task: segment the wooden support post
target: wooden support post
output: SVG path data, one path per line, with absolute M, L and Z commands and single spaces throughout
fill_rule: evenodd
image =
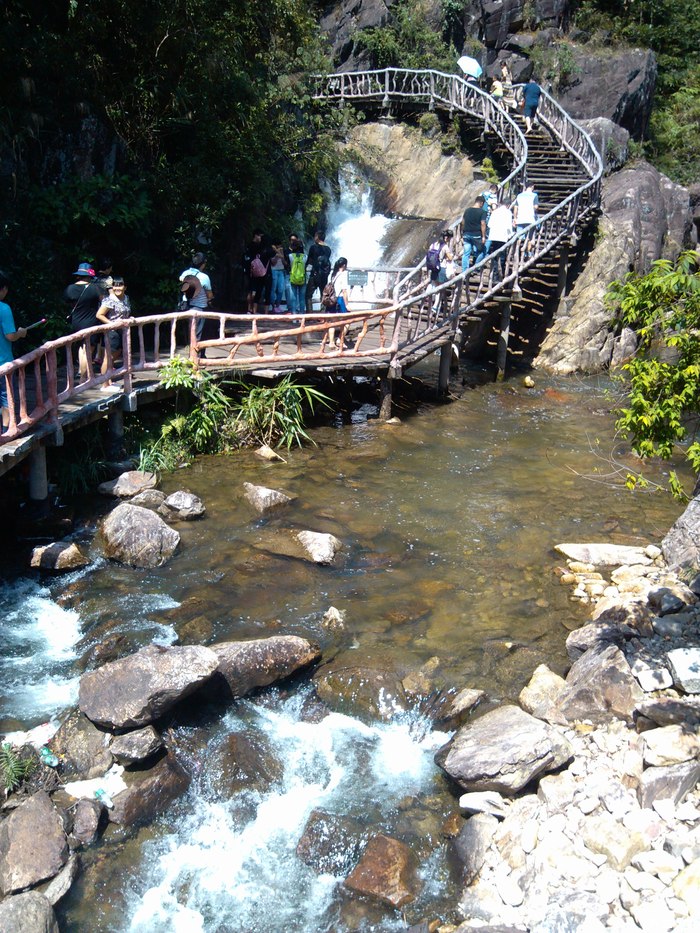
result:
M 48 483 L 46 457 L 46 449 L 42 446 L 38 446 L 33 450 L 29 456 L 29 497 L 32 502 L 37 503 L 45 502 L 48 498 Z
M 507 358 L 510 325 L 512 305 L 510 300 L 503 301 L 501 312 L 501 324 L 497 347 L 497 364 L 496 381 L 502 381 L 505 373 Z
M 438 382 L 438 396 L 441 397 L 447 395 L 449 386 L 449 378 L 452 356 L 452 342 L 442 345 L 440 352 L 440 356 Z
M 380 386 L 380 404 L 379 419 L 385 421 L 389 420 L 392 416 L 392 399 L 393 379 L 386 377 L 381 377 Z
M 567 291 L 567 282 L 569 266 L 569 243 L 565 241 L 561 244 L 556 291 L 557 313 L 562 309 L 562 300 L 566 297 Z

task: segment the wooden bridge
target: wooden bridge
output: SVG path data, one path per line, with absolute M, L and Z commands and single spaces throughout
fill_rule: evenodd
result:
M 438 110 L 479 123 L 482 138 L 500 151 L 513 168 L 500 186 L 502 198 L 513 199 L 528 179 L 534 182 L 540 198 L 540 217 L 528 232 L 529 250 L 525 256 L 523 238 L 514 237 L 497 252 L 441 285 L 431 284 L 424 259 L 413 269 L 366 269 L 366 284 L 352 288 L 349 314 L 335 315 L 321 311 L 303 315 L 245 315 L 195 310 L 132 319 L 106 327 L 95 327 L 52 341 L 0 368 L 10 398 L 10 424 L 0 439 L 0 476 L 29 455 L 35 480 L 32 498 L 40 498 L 46 480 L 43 444 L 62 444 L 65 431 L 110 414 L 116 423 L 122 411 L 135 411 L 140 397 L 156 399 L 161 392 L 157 371 L 172 357 L 188 354 L 194 366 L 213 371 L 232 370 L 270 376 L 304 370 L 375 374 L 382 378 L 382 415 L 390 412 L 392 380 L 429 354 L 441 349 L 440 385 L 446 388 L 453 344 L 467 349 L 475 340 L 498 341 L 498 372 L 504 373 L 512 324 L 529 315 L 542 314 L 541 302 L 564 293 L 569 247 L 599 207 L 602 163 L 589 136 L 544 92 L 538 109 L 539 129 L 525 139 L 521 120 L 475 85 L 459 76 L 427 70 L 388 69 L 330 75 L 318 79 L 316 97 L 389 113 L 395 108 Z M 107 370 L 101 375 L 91 363 L 90 343 L 114 327 L 122 333 L 122 359 L 114 361 L 107 341 Z M 498 283 L 491 280 L 492 259 L 505 256 L 505 274 Z M 81 378 L 76 372 L 80 351 L 87 357 L 87 374 Z M 197 321 L 206 317 L 205 339 L 196 341 Z M 513 327 L 515 340 L 524 340 L 525 327 Z M 116 382 L 110 393 L 99 391 L 106 381 Z M 460 217 L 452 226 L 457 238 L 461 236 Z

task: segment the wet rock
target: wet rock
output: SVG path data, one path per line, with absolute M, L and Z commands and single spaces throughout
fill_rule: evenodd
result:
M 104 544 L 104 552 L 107 557 L 128 565 L 143 568 L 151 568 L 164 565 L 174 553 L 180 541 L 180 535 L 166 524 L 162 518 L 149 509 L 129 504 L 121 504 L 104 519 L 101 528 Z
M 190 776 L 172 753 L 168 753 L 150 769 L 137 771 L 124 771 L 123 778 L 127 785 L 127 789 L 115 795 L 113 799 L 114 807 L 107 811 L 109 821 L 122 826 L 132 826 L 148 823 L 159 813 L 164 811 L 171 802 L 186 791 L 190 783 Z
M 284 770 L 271 744 L 263 734 L 234 732 L 227 736 L 221 748 L 214 755 L 214 767 L 220 774 L 220 787 L 229 794 L 235 794 L 247 788 L 254 788 L 262 792 L 282 779 Z
M 689 731 L 682 725 L 677 724 L 651 730 L 644 733 L 642 737 L 644 760 L 645 764 L 653 766 L 662 766 L 673 765 L 700 757 L 700 736 L 694 731 Z
M 81 677 L 79 692 L 79 708 L 96 724 L 115 729 L 133 728 L 147 725 L 160 717 L 179 701 L 192 693 L 208 680 L 217 668 L 220 659 L 208 648 L 193 646 L 163 648 L 155 646 L 149 646 L 127 657 L 110 663 Z
M 52 906 L 46 897 L 37 890 L 8 897 L 0 903 L 0 933 L 59 933 L 59 927 Z
M 633 857 L 649 848 L 649 843 L 641 833 L 629 831 L 609 813 L 588 817 L 583 826 L 582 836 L 585 844 L 592 851 L 606 856 L 609 864 L 615 871 L 623 871 L 630 863 Z
M 68 847 L 62 819 L 46 792 L 40 790 L 14 810 L 0 825 L 0 889 L 5 896 L 37 884 L 56 875 L 68 859 Z
M 293 502 L 295 498 L 279 491 L 263 486 L 245 482 L 243 485 L 245 497 L 255 510 L 261 514 L 274 510 Z
M 591 648 L 575 662 L 566 678 L 566 687 L 559 699 L 559 709 L 568 721 L 585 720 L 604 722 L 615 716 L 631 723 L 636 706 L 641 701 L 643 694 L 633 675 L 623 654 L 617 647 L 611 645 L 605 648 Z
M 537 776 L 561 766 L 571 757 L 572 751 L 570 744 L 557 729 L 538 720 L 514 706 L 505 706 L 485 714 L 476 721 L 461 728 L 453 739 L 435 755 L 436 763 L 465 790 L 493 790 L 508 794 L 514 794 Z
M 666 654 L 670 665 L 675 685 L 688 694 L 700 694 L 700 648 L 694 647 L 673 649 Z
M 493 840 L 498 824 L 497 817 L 484 813 L 478 813 L 467 820 L 459 834 L 453 842 L 453 851 L 460 867 L 460 880 L 463 885 L 470 885 L 479 874 L 484 864 L 486 853 Z
M 46 887 L 43 892 L 50 904 L 54 906 L 66 895 L 72 886 L 78 875 L 80 866 L 78 857 L 75 853 L 71 853 L 64 867 L 51 881 Z
M 298 636 L 284 635 L 255 640 L 219 643 L 210 647 L 217 659 L 217 675 L 211 686 L 216 689 L 224 687 L 232 697 L 241 697 L 256 689 L 284 679 L 320 659 L 321 654 L 317 646 Z
M 685 510 L 672 526 L 664 538 L 661 545 L 664 558 L 670 569 L 674 571 L 686 570 L 696 572 L 700 569 L 700 497 L 695 497 L 690 501 Z
M 619 566 L 625 564 L 652 564 L 651 559 L 647 556 L 643 547 L 627 546 L 601 543 L 601 544 L 588 543 L 584 544 L 564 543 L 555 546 L 555 550 L 572 560 L 587 563 L 596 566 Z
M 88 846 L 94 843 L 98 837 L 99 827 L 104 807 L 102 803 L 97 800 L 93 800 L 86 798 L 81 798 L 76 804 L 73 817 L 73 825 L 70 840 L 71 844 Z
M 363 828 L 359 821 L 318 809 L 311 812 L 296 849 L 297 857 L 320 874 L 328 873 L 338 875 L 348 873 L 357 862 L 362 851 L 365 841 Z
M 463 688 L 454 697 L 444 694 L 444 702 L 438 702 L 435 709 L 434 720 L 442 727 L 449 729 L 457 729 L 467 721 L 470 715 L 485 698 L 487 694 L 483 690 L 471 688 Z
M 102 495 L 115 496 L 121 498 L 130 498 L 146 490 L 156 488 L 158 479 L 154 473 L 138 471 L 127 471 L 115 479 L 99 484 L 98 490 Z
M 205 514 L 206 510 L 203 502 L 198 496 L 186 491 L 180 490 L 168 496 L 163 502 L 160 511 L 166 521 L 188 521 L 200 518 Z
M 86 566 L 91 562 L 84 556 L 76 544 L 72 542 L 56 542 L 51 544 L 34 548 L 31 556 L 30 567 L 56 571 L 64 571 L 77 569 Z
M 139 506 L 157 511 L 161 508 L 165 499 L 165 495 L 161 490 L 153 489 L 147 489 L 135 495 L 130 501 L 130 504 Z
M 398 908 L 416 899 L 418 888 L 414 860 L 411 850 L 398 840 L 382 835 L 376 835 L 370 839 L 358 865 L 345 880 L 345 886 L 353 891 L 376 899 L 394 908 Z
M 666 799 L 672 800 L 674 804 L 679 804 L 700 780 L 700 762 L 695 759 L 666 767 L 647 767 L 641 776 L 639 785 L 637 790 L 640 807 L 647 809 L 651 809 L 657 800 Z
M 342 631 L 345 627 L 346 612 L 343 610 L 339 610 L 335 607 L 331 606 L 324 614 L 322 618 L 321 624 L 326 630 L 331 632 L 338 631 Z
M 565 686 L 564 679 L 550 670 L 546 664 L 541 664 L 535 669 L 529 683 L 521 692 L 519 696 L 519 702 L 524 710 L 537 718 L 553 723 L 561 724 L 567 722 L 556 706 L 559 695 Z
M 481 792 L 472 792 L 461 795 L 459 799 L 459 803 L 460 809 L 470 813 L 483 813 L 500 818 L 504 818 L 508 811 L 508 802 L 498 793 L 494 791 L 485 791 Z
M 109 746 L 111 735 L 99 729 L 79 710 L 74 710 L 61 725 L 51 743 L 52 750 L 58 755 L 61 761 L 61 774 L 63 778 L 76 779 L 89 779 L 100 776 L 108 770 L 112 763 L 112 756 Z
M 299 531 L 288 529 L 281 530 L 263 535 L 256 547 L 275 555 L 307 561 L 321 565 L 329 565 L 334 563 L 339 550 L 342 546 L 342 542 L 333 535 L 305 530 Z
M 325 668 L 314 676 L 314 680 L 319 697 L 334 710 L 367 719 L 389 721 L 399 712 L 407 710 L 408 706 L 401 681 L 394 672 L 363 667 L 345 667 L 332 670 Z
M 163 740 L 157 731 L 152 726 L 148 726 L 114 738 L 110 746 L 110 751 L 115 760 L 120 764 L 127 766 L 146 760 L 163 748 Z

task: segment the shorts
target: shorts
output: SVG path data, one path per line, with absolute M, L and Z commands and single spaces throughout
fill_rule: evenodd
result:
M 535 117 L 537 111 L 538 105 L 537 104 L 533 105 L 524 105 L 524 116 L 531 119 Z
M 121 330 L 111 330 L 105 334 L 105 347 L 108 343 L 113 355 L 118 352 L 121 352 L 123 345 L 122 337 L 123 331 Z

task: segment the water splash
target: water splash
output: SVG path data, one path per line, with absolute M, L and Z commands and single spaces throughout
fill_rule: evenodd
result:
M 344 166 L 339 176 L 339 195 L 331 201 L 326 214 L 327 232 L 326 241 L 331 248 L 334 260 L 341 256 L 347 258 L 350 267 L 372 267 L 381 265 L 384 252 L 383 239 L 393 220 L 383 215 L 374 213 L 374 196 L 371 188 L 353 165 Z

